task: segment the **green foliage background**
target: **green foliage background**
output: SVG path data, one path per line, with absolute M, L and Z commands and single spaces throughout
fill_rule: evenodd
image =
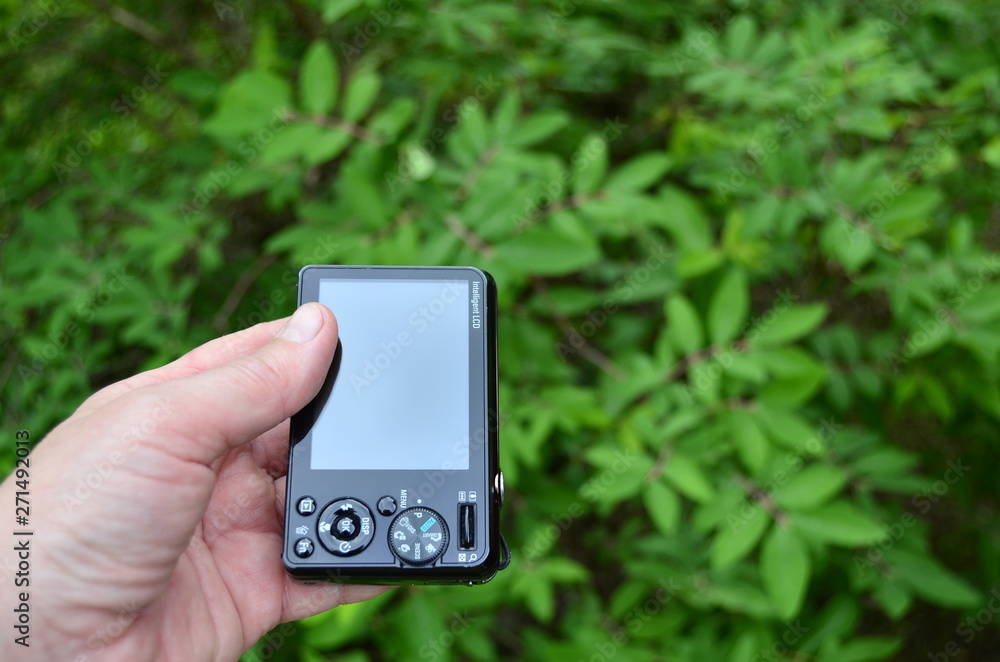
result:
M 987 0 L 879 3 L 716 2 L 298 0 L 153 3 L 1 2 L 2 142 L 2 465 L 9 471 L 14 429 L 41 436 L 97 387 L 162 363 L 212 337 L 292 312 L 296 269 L 306 263 L 475 264 L 494 273 L 501 296 L 502 460 L 508 488 L 504 525 L 515 559 L 494 582 L 479 588 L 410 588 L 277 629 L 246 660 L 617 660 L 840 661 L 995 658 L 1000 644 L 989 601 L 1000 580 L 996 469 L 1000 392 L 1000 54 L 1000 16 Z

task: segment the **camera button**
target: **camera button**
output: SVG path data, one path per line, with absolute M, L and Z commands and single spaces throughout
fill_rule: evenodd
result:
M 377 502 L 377 508 L 380 514 L 385 516 L 389 516 L 395 513 L 397 505 L 395 499 L 390 496 L 384 496 Z
M 317 507 L 314 498 L 306 496 L 300 499 L 297 505 L 297 510 L 300 515 L 310 515 L 314 513 Z
M 314 548 L 314 544 L 310 538 L 300 538 L 295 542 L 294 549 L 295 555 L 301 558 L 306 558 L 312 555 Z
M 339 517 L 335 522 L 333 529 L 335 537 L 341 540 L 351 540 L 357 536 L 358 528 L 355 522 L 355 516 L 348 514 Z
M 359 500 L 351 498 L 341 498 L 330 503 L 321 512 L 318 521 L 318 540 L 326 550 L 338 556 L 347 556 L 362 552 L 370 543 L 374 534 L 374 519 L 368 507 Z

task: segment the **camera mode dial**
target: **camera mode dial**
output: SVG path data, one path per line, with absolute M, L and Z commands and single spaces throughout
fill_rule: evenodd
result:
M 404 562 L 411 565 L 425 565 L 437 559 L 448 545 L 448 529 L 441 515 L 435 511 L 425 507 L 415 507 L 404 510 L 393 520 L 388 533 L 390 546 L 397 557 Z

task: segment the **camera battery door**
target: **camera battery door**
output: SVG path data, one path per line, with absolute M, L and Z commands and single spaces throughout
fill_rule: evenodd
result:
M 299 273 L 299 304 L 320 300 L 337 315 L 341 338 L 326 381 L 316 398 L 292 418 L 283 559 L 289 573 L 305 581 L 387 584 L 455 583 L 476 584 L 490 580 L 509 560 L 498 528 L 503 485 L 498 456 L 496 333 L 496 286 L 488 273 L 472 267 L 305 266 Z

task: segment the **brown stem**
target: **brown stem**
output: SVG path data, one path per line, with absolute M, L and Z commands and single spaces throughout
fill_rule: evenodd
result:
M 758 486 L 749 478 L 738 472 L 735 477 L 737 481 L 750 498 L 758 502 L 772 517 L 779 525 L 786 526 L 789 524 L 788 516 L 784 513 L 768 494 Z
M 222 331 L 227 325 L 231 315 L 255 280 L 259 277 L 261 273 L 275 261 L 277 256 L 270 254 L 262 254 L 244 271 L 234 284 L 215 317 L 212 323 L 217 330 Z
M 493 248 L 466 226 L 461 221 L 458 217 L 453 214 L 445 215 L 444 221 L 447 226 L 472 250 L 486 257 L 492 257 L 493 253 Z
M 603 353 L 594 347 L 585 339 L 581 337 L 582 344 L 576 349 L 585 358 L 614 379 L 620 382 L 626 375 L 625 371 Z M 531 280 L 533 288 L 539 296 L 547 302 L 552 315 L 563 334 L 567 335 L 574 330 L 570 320 L 556 311 L 556 305 L 548 293 L 545 281 L 536 276 L 532 276 Z
M 310 123 L 328 128 L 333 128 L 344 132 L 362 141 L 377 145 L 383 145 L 385 141 L 382 137 L 357 124 L 344 119 L 316 114 L 311 115 L 298 113 L 294 111 L 286 111 L 285 116 L 289 121 L 296 121 L 306 123 Z

